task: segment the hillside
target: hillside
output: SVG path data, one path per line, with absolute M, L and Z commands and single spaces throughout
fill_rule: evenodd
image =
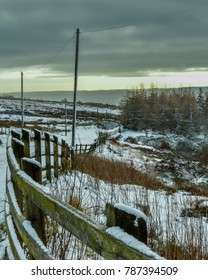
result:
M 198 157 L 193 157 L 203 144 L 207 144 L 206 135 L 198 135 L 191 139 L 173 134 L 161 134 L 151 131 L 134 132 L 129 130 L 124 130 L 113 138 L 106 140 L 105 144 L 99 147 L 90 158 L 84 157 L 77 164 L 77 169 L 71 174 L 63 175 L 58 183 L 50 186 L 53 192 L 64 200 L 69 201 L 69 196 L 73 195 L 73 202 L 77 201 L 77 207 L 100 222 L 105 224 L 105 215 L 104 211 L 106 202 L 117 203 L 122 203 L 135 208 L 139 208 L 147 215 L 148 233 L 148 246 L 160 255 L 168 259 L 208 259 L 207 247 L 208 225 L 208 186 L 207 163 Z M 58 134 L 70 144 L 71 130 L 71 104 L 68 105 L 67 135 L 65 135 L 65 104 L 52 102 L 48 103 L 29 100 L 26 103 L 25 120 L 27 128 L 36 128 Z M 78 125 L 76 139 L 76 143 L 92 143 L 98 135 L 98 127 L 112 129 L 119 124 L 118 116 L 120 112 L 119 108 L 95 104 L 78 104 Z M 0 148 L 1 152 L 1 179 L 0 226 L 1 250 L 7 244 L 7 240 L 4 227 L 4 204 L 6 156 L 6 141 L 7 137 L 2 131 Z M 21 125 L 20 103 L 1 99 L 0 125 L 17 127 Z M 72 259 L 93 259 L 99 257 L 91 254 L 88 250 L 80 249 L 78 242 L 71 239 L 65 234 L 59 236 L 65 244 L 71 242 L 75 248 L 72 252 L 67 248 L 62 257 Z M 54 244 L 53 250 L 54 254 L 59 254 L 56 247 L 59 242 L 53 234 L 48 242 Z

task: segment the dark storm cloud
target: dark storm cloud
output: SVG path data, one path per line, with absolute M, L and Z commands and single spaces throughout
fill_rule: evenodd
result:
M 178 70 L 183 70 L 187 68 L 207 67 L 207 51 L 208 47 L 207 28 L 208 21 L 207 16 L 208 5 L 207 1 L 181 0 L 107 0 L 103 1 L 95 0 L 18 0 L 0 0 L 0 32 L 1 42 L 0 46 L 1 68 L 25 67 L 46 64 L 56 70 L 66 72 L 73 71 L 74 55 L 74 40 L 56 57 L 50 61 L 54 54 L 72 37 L 77 27 L 81 29 L 80 46 L 80 73 L 88 75 L 93 74 L 102 74 L 116 76 L 134 76 L 140 73 L 147 73 L 151 70 L 171 71 Z M 84 32 L 105 28 L 118 27 L 125 25 L 133 25 L 128 27 L 119 29 L 113 29 L 97 32 Z

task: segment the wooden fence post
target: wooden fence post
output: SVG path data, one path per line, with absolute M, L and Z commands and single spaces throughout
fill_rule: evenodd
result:
M 88 153 L 91 153 L 95 151 L 97 146 L 97 141 L 95 140 L 93 144 L 91 144 L 89 148 Z
M 66 144 L 66 166 L 67 170 L 65 171 L 69 171 L 71 168 L 71 150 L 68 144 Z
M 24 143 L 24 156 L 30 158 L 30 131 L 26 130 L 27 129 L 22 129 L 22 140 Z
M 114 205 L 110 204 L 106 204 L 107 225 L 108 227 L 117 226 L 123 229 L 124 231 L 133 236 L 140 241 L 146 244 L 147 244 L 147 228 L 146 224 L 145 215 L 139 209 L 139 211 L 130 207 L 117 204 Z M 142 214 L 136 214 L 138 213 L 136 212 L 140 213 Z
M 58 137 L 54 135 L 54 175 L 57 179 L 58 177 L 59 161 L 58 154 Z
M 71 147 L 70 150 L 71 165 L 71 169 L 74 170 L 75 168 L 75 153 L 73 147 Z
M 12 138 L 17 138 L 15 139 L 21 140 L 21 133 L 13 130 L 11 130 L 11 134 Z
M 88 145 L 86 144 L 84 149 L 83 152 L 84 153 L 88 152 L 87 151 Z
M 45 152 L 46 156 L 45 154 L 46 160 L 46 179 L 50 181 L 50 183 L 52 179 L 51 172 L 51 166 L 50 151 L 50 134 L 45 132 Z
M 61 168 L 63 172 L 66 172 L 66 155 L 67 153 L 66 148 L 66 144 L 65 140 L 62 139 L 61 152 Z
M 42 156 L 41 143 L 41 132 L 38 130 L 34 130 L 34 135 L 35 151 L 35 158 L 38 162 L 42 163 L 42 159 L 41 154 Z
M 35 205 L 28 196 L 24 196 L 25 202 L 25 218 L 29 220 L 39 236 L 43 243 L 46 243 L 46 239 L 44 223 L 44 215 L 42 211 L 42 210 Z M 22 162 L 21 166 L 23 171 L 28 175 L 35 181 L 40 184 L 42 184 L 42 168 L 39 162 L 37 161 L 26 158 L 23 158 L 21 162 Z
M 19 165 L 20 163 L 21 165 L 21 158 L 24 157 L 24 143 L 18 139 L 14 138 L 12 138 L 12 144 L 11 142 L 12 148 L 16 159 Z

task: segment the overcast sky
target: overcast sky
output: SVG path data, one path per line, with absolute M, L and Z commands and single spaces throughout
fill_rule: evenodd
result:
M 176 85 L 208 85 L 208 65 L 207 61 L 208 43 L 208 2 L 203 0 L 93 0 L 0 0 L 0 35 L 1 39 L 0 48 L 0 92 L 19 91 L 20 71 L 24 72 L 27 86 L 27 90 L 73 90 L 73 80 L 75 45 L 75 35 L 76 28 L 80 28 L 79 84 L 78 89 L 131 88 L 143 83 L 147 86 L 152 82 L 169 86 Z

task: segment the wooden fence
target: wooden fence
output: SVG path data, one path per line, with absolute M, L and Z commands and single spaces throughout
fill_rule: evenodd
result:
M 74 148 L 68 145 L 64 139 L 59 140 L 57 136 L 50 134 L 46 132 L 42 132 L 38 130 L 31 131 L 23 129 L 19 132 L 13 130 L 11 131 L 12 141 L 12 147 L 16 156 L 16 153 L 18 153 L 18 157 L 25 157 L 33 159 L 37 161 L 41 164 L 42 170 L 46 172 L 45 179 L 51 181 L 52 176 L 58 178 L 59 172 L 65 172 L 71 168 L 73 168 L 73 160 L 75 154 L 83 154 L 92 153 L 97 147 L 100 141 L 96 141 L 92 144 L 76 144 Z
M 71 159 L 70 154 L 74 152 L 69 149 L 65 142 L 59 143 L 57 137 L 35 131 L 31 134 L 28 130 L 22 130 L 22 133 L 12 131 L 7 146 L 7 153 L 8 167 L 6 187 L 6 191 L 8 203 L 5 218 L 8 236 L 12 254 L 12 258 L 21 260 L 26 259 L 54 259 L 50 251 L 46 244 L 46 237 L 44 221 L 44 217 L 48 216 L 59 224 L 105 259 L 161 259 L 158 255 L 151 251 L 145 244 L 147 241 L 147 232 L 146 223 L 143 215 L 138 215 L 128 209 L 119 205 L 106 204 L 107 225 L 101 225 L 80 211 L 51 194 L 44 192 L 43 185 L 43 168 L 45 165 L 46 173 L 46 177 L 49 181 L 53 176 L 57 177 L 60 169 L 64 170 L 70 163 Z M 7 250 L 7 258 L 11 257 Z M 125 240 L 130 240 L 131 245 Z M 53 153 L 51 153 L 51 147 L 53 147 Z M 83 151 L 80 147 L 78 151 Z
M 10 128 L 4 127 L 0 127 L 0 134 L 4 134 L 9 135 L 10 133 Z
M 121 131 L 122 133 L 123 127 L 121 126 L 117 126 L 119 127 L 116 127 L 112 129 L 107 130 L 103 129 L 99 129 L 100 136 L 101 135 L 106 135 L 106 136 L 108 139 L 115 138 L 120 135 Z

